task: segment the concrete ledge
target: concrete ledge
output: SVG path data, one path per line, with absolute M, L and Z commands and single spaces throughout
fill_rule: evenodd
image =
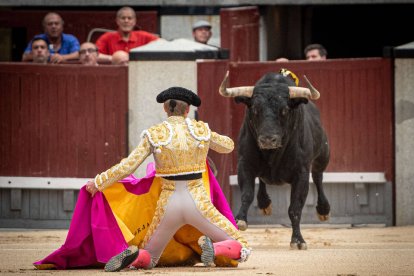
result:
M 369 172 L 365 173 L 361 172 L 328 172 L 323 174 L 323 183 L 383 183 L 387 182 L 386 178 L 384 173 L 380 172 Z M 229 181 L 230 185 L 238 185 L 237 175 L 229 175 Z M 309 181 L 310 183 L 314 183 L 310 174 Z M 258 184 L 259 182 L 258 178 L 256 178 L 255 183 Z
M 414 58 L 414 42 L 412 42 L 394 48 L 394 57 L 397 58 Z
M 93 178 L 64 178 L 42 177 L 14 177 L 2 176 L 0 179 L 0 188 L 21 189 L 55 189 L 62 190 L 66 189 L 79 190 L 87 181 Z
M 316 223 L 314 224 L 301 224 L 301 229 L 317 228 L 332 229 L 336 229 L 363 228 L 383 228 L 388 226 L 385 224 L 380 223 L 376 224 L 353 224 L 345 223 L 341 224 L 321 223 Z M 248 228 L 250 229 L 271 228 L 291 228 L 291 225 L 283 224 L 249 224 Z

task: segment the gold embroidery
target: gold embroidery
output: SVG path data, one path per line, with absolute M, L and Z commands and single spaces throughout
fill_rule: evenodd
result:
M 154 126 L 143 132 L 143 136 L 140 145 L 126 158 L 119 163 L 108 170 L 96 176 L 95 182 L 99 190 L 102 190 L 114 183 L 134 172 L 147 156 L 152 152 L 155 160 L 157 176 L 168 176 L 185 174 L 199 172 L 204 172 L 206 168 L 206 159 L 209 148 L 220 153 L 228 153 L 233 150 L 234 144 L 231 138 L 223 136 L 211 131 L 206 123 L 199 121 L 192 120 L 179 116 L 171 116 L 163 123 Z
M 101 191 L 118 181 L 133 173 L 142 162 L 150 155 L 151 151 L 150 144 L 148 138 L 144 137 L 141 141 L 139 145 L 135 148 L 127 158 L 122 159 L 120 163 L 112 167 L 103 173 L 99 174 L 95 177 L 95 182 L 99 190 Z
M 170 136 L 170 131 L 168 127 L 163 123 L 156 125 L 148 129 L 148 132 L 150 135 L 151 142 L 155 144 L 160 144 L 162 145 L 167 142 Z
M 145 236 L 143 240 L 139 246 L 140 248 L 144 248 L 149 241 L 165 214 L 165 208 L 171 195 L 174 193 L 175 189 L 175 184 L 173 181 L 169 181 L 165 179 L 163 179 L 162 186 L 162 190 L 158 200 L 156 210 L 154 214 L 154 216 Z
M 226 136 L 220 135 L 215 132 L 212 132 L 211 136 L 210 147 L 213 150 L 220 153 L 230 153 L 234 148 L 234 143 L 232 139 Z
M 170 116 L 165 123 L 150 128 L 147 132 L 153 148 L 159 148 L 159 150 L 154 150 L 154 157 L 156 165 L 157 176 L 167 176 L 184 174 L 205 171 L 206 167 L 205 162 L 210 145 L 212 149 L 222 153 L 227 153 L 232 151 L 234 147 L 233 141 L 228 137 L 219 135 L 214 132 L 214 138 L 207 124 L 201 121 L 186 119 L 181 116 Z M 164 133 L 161 140 L 157 138 L 158 133 Z M 169 134 L 169 124 L 173 133 Z M 159 143 L 163 145 L 161 149 L 158 147 Z M 169 138 L 167 137 L 171 137 L 171 141 L 167 142 Z
M 242 246 L 248 248 L 248 244 L 246 240 L 241 236 L 239 230 L 235 228 L 235 226 L 215 208 L 208 197 L 204 187 L 201 179 L 189 181 L 188 187 L 191 194 L 196 205 L 203 215 L 206 218 L 212 223 L 224 231 L 232 238 L 240 242 Z
M 224 216 L 217 210 L 211 202 L 204 187 L 202 179 L 188 181 L 188 189 L 198 209 L 206 219 L 227 233 L 232 238 L 240 242 L 244 248 L 248 248 L 248 243 L 240 234 L 239 230 Z M 138 246 L 144 249 L 156 230 L 165 214 L 166 207 L 169 199 L 175 190 L 175 182 L 163 179 L 162 190 L 160 197 L 157 203 L 157 207 L 151 224 L 142 243 Z

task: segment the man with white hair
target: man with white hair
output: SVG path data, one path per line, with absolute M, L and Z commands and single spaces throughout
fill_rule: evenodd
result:
M 158 39 L 156 35 L 145 31 L 139 30 L 134 30 L 136 26 L 136 12 L 132 8 L 128 7 L 124 7 L 119 9 L 116 16 L 116 23 L 119 29 L 115 32 L 108 32 L 99 37 L 99 38 L 96 42 L 100 54 L 100 60 L 112 62 L 112 56 L 115 52 L 120 50 L 124 51 L 128 53 L 132 49 L 146 44 Z

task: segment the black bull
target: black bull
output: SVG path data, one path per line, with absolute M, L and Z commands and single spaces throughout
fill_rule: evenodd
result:
M 307 84 L 313 89 L 296 87 L 294 80 L 287 74 L 268 73 L 259 80 L 254 87 L 227 88 L 227 75 L 219 91 L 223 96 L 235 97 L 236 102 L 243 102 L 247 107 L 238 142 L 238 181 L 241 191 L 241 206 L 236 217 L 239 228 L 244 231 L 247 227 L 247 212 L 254 198 L 255 177 L 259 177 L 259 188 L 257 196 L 259 208 L 263 210 L 264 214 L 271 215 L 271 201 L 266 189 L 266 185 L 281 185 L 287 183 L 291 185 L 290 205 L 288 211 L 292 226 L 291 248 L 306 249 L 307 245 L 301 234 L 300 225 L 302 210 L 306 200 L 309 188 L 309 176 L 310 170 L 318 193 L 316 210 L 321 221 L 329 219 L 330 206 L 322 186 L 323 173 L 329 162 L 329 147 L 326 135 L 321 124 L 319 112 L 315 105 L 308 99 L 317 99 L 320 95 L 310 83 Z M 295 89 L 301 89 L 298 93 Z

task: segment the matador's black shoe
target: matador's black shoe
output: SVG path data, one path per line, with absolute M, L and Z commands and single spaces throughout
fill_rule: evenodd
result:
M 117 255 L 111 258 L 105 266 L 105 272 L 116 272 L 121 270 L 125 268 L 131 264 L 136 258 L 138 255 L 138 251 L 139 253 L 137 246 L 133 245 L 132 245 Z
M 216 265 L 214 263 L 215 256 L 213 243 L 211 239 L 209 237 L 205 236 L 201 236 L 198 241 L 198 243 L 202 250 L 201 259 L 201 260 L 205 266 L 212 266 Z

